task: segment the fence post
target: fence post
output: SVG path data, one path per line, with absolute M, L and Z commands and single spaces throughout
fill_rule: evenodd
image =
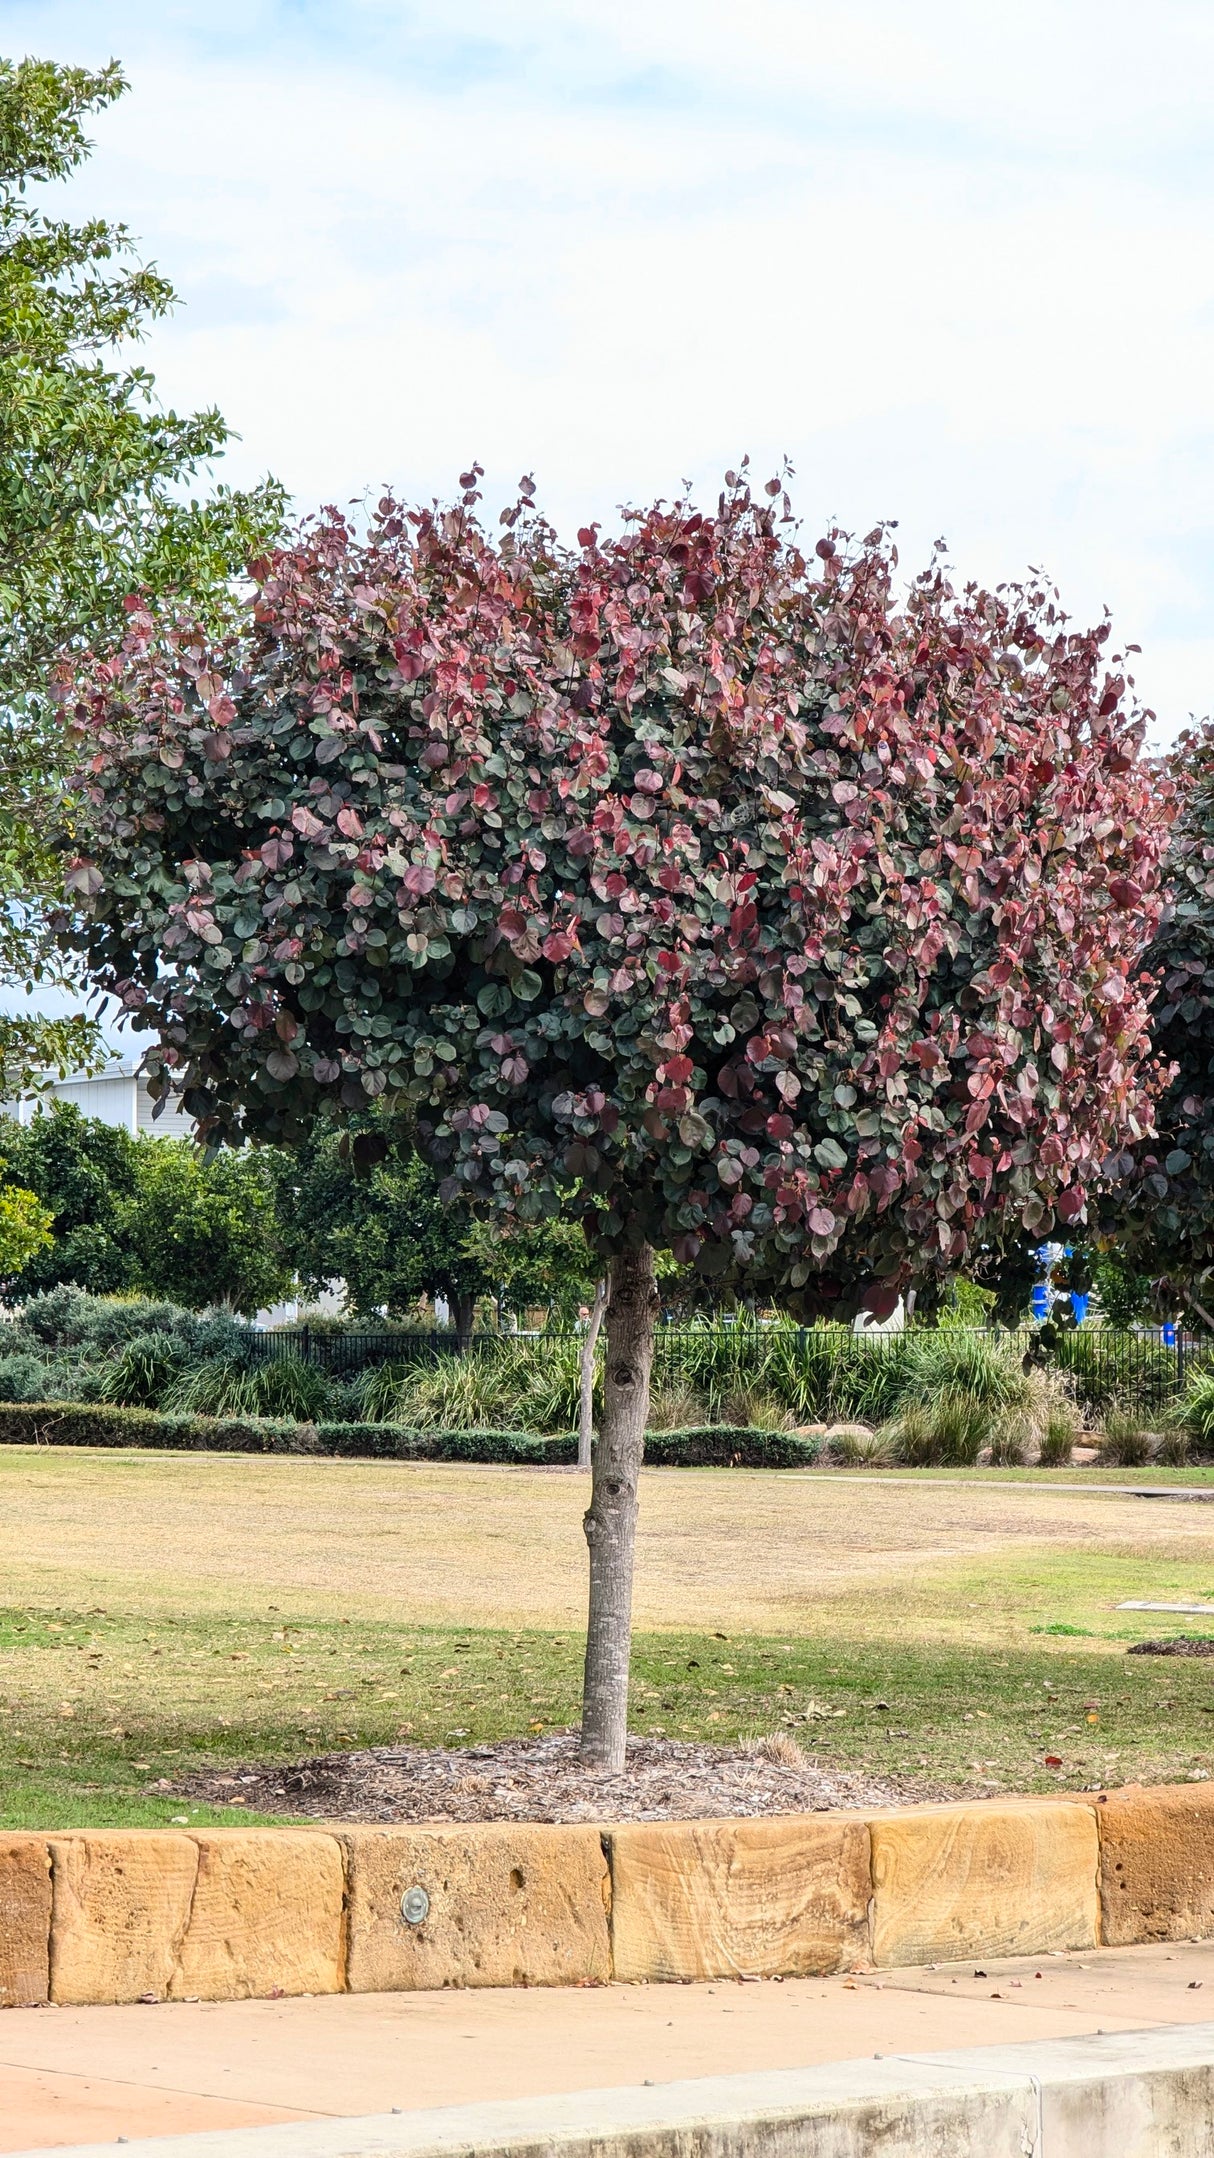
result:
M 305 1362 L 309 1362 L 311 1358 L 311 1330 L 309 1325 L 305 1323 L 302 1332 L 302 1357 Z
M 1176 1340 L 1177 1362 L 1177 1384 L 1179 1393 L 1183 1393 L 1185 1376 L 1185 1339 L 1183 1324 L 1177 1328 Z

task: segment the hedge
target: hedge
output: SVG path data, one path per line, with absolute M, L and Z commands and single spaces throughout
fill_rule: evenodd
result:
M 820 1457 L 820 1441 L 788 1432 L 729 1426 L 700 1426 L 677 1430 L 648 1432 L 645 1443 L 645 1461 L 650 1466 L 739 1466 L 773 1468 L 806 1467 L 814 1464 Z
M 570 1465 L 576 1461 L 577 1441 L 573 1433 L 545 1437 L 526 1432 L 479 1429 L 422 1432 L 395 1425 L 358 1422 L 305 1424 L 254 1418 L 214 1419 L 117 1406 L 53 1403 L 0 1404 L 0 1444 L 125 1448 L 484 1463 Z M 744 1466 L 774 1468 L 808 1466 L 818 1458 L 818 1442 L 786 1433 L 738 1427 L 707 1426 L 648 1434 L 645 1459 L 654 1466 Z

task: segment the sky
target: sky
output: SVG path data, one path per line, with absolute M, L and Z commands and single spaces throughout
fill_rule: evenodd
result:
M 391 484 L 409 498 L 446 493 L 476 457 L 492 503 L 533 472 L 544 507 L 564 531 L 690 481 L 706 498 L 745 452 L 761 478 L 792 460 L 794 502 L 811 529 L 898 519 L 903 566 L 913 571 L 942 536 L 960 573 L 991 583 L 1044 567 L 1078 618 L 1110 607 L 1163 740 L 1214 703 L 1214 136 L 1214 9 L 1204 0 L 1020 0 L 1016 8 L 955 0 L 596 0 L 36 0 L 0 0 L 0 52 L 125 65 L 131 93 L 95 123 L 96 155 L 60 197 L 74 209 L 125 219 L 183 297 L 145 349 L 167 403 L 219 405 L 239 435 L 220 469 L 233 482 L 275 472 L 304 510 Z

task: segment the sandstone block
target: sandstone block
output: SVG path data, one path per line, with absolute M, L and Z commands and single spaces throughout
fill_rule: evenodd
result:
M 610 1830 L 613 1964 L 618 1979 L 694 1979 L 737 1974 L 821 1975 L 867 1959 L 870 1856 L 868 1823 L 852 1816 L 810 1815 L 759 1819 L 627 1824 Z
M 48 2000 L 52 1893 L 50 1853 L 45 1838 L 17 1832 L 0 1833 L 0 2007 L 42 2004 Z
M 62 2005 L 127 2002 L 149 1995 L 166 1998 L 188 1924 L 198 1862 L 197 1846 L 188 1836 L 156 1831 L 92 1830 L 49 1838 L 53 1872 L 50 1978 L 51 1999 Z
M 266 1829 L 192 1831 L 199 1859 L 189 1920 L 169 1989 L 171 1996 L 220 2000 L 337 1992 L 344 1988 L 344 1871 L 341 1848 L 333 1837 L 304 1830 Z
M 1096 1809 L 1101 1845 L 1101 1897 L 1103 1940 L 1111 1946 L 1214 1935 L 1214 1784 L 1195 1784 L 1146 1789 L 1135 1787 L 1110 1793 Z
M 498 1823 L 490 1824 L 341 1830 L 348 1870 L 348 1986 L 352 1992 L 470 1986 L 557 1985 L 611 1977 L 607 1913 L 608 1875 L 598 1829 L 575 1826 Z M 415 1913 L 426 1902 L 425 1915 L 415 1924 L 402 1917 L 402 1900 L 411 1889 L 423 1892 L 411 1903 Z
M 1098 1916 L 1098 1838 L 1093 1808 L 1079 1803 L 988 1803 L 927 1808 L 872 1820 L 873 1961 L 880 1966 L 908 1965 L 967 1957 L 1039 1953 L 1096 1945 Z

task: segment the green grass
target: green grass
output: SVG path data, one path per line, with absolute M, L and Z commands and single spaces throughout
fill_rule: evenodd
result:
M 422 1744 L 457 1746 L 576 1722 L 582 1644 L 574 1632 L 424 1628 L 357 1622 L 202 1621 L 26 1609 L 0 1613 L 0 1823 L 6 1826 L 157 1825 L 275 1818 L 246 1808 L 203 1806 L 154 1789 L 208 1765 L 285 1762 L 317 1752 L 410 1737 Z M 1033 1790 L 1184 1778 L 1214 1769 L 1214 1671 L 1198 1661 L 1129 1659 L 1117 1650 L 1141 1631 L 1109 1625 L 1094 1653 L 1082 1629 L 1060 1621 L 1041 1630 L 1059 1641 L 975 1655 L 970 1643 L 677 1634 L 643 1634 L 636 1642 L 632 1705 L 634 1732 L 728 1741 L 786 1728 L 823 1764 L 956 1787 Z M 1045 1769 L 1046 1752 L 1062 1756 L 1061 1770 Z

